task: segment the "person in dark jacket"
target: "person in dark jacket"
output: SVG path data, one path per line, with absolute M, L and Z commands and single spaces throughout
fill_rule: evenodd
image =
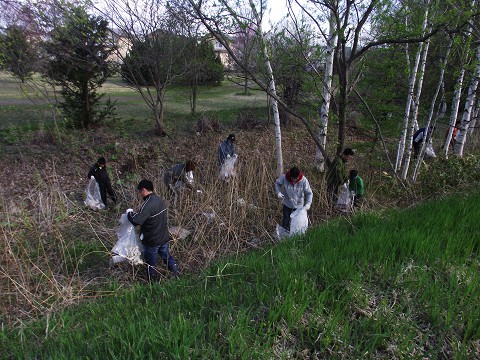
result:
M 92 166 L 87 176 L 89 179 L 93 176 L 97 182 L 99 186 L 100 193 L 102 201 L 107 209 L 107 192 L 110 197 L 115 204 L 117 201 L 115 192 L 113 190 L 111 183 L 106 167 L 106 161 L 104 157 L 100 157 L 97 161 L 97 163 Z
M 232 157 L 236 154 L 235 151 L 235 143 L 236 139 L 234 134 L 229 134 L 227 138 L 223 141 L 219 147 L 217 157 L 218 164 L 220 167 L 223 165 L 227 158 Z
M 326 176 L 327 180 L 327 198 L 330 209 L 333 209 L 336 203 L 338 196 L 338 187 L 344 183 L 348 181 L 347 169 L 346 165 L 350 158 L 354 156 L 354 151 L 350 148 L 346 148 L 339 157 L 338 155 L 328 168 Z
M 419 129 L 414 133 L 412 141 L 412 144 L 414 152 L 414 159 L 417 159 L 418 156 L 422 147 L 423 141 L 428 142 L 433 132 L 434 128 L 435 127 L 431 126 L 428 128 L 424 127 Z
M 169 254 L 169 242 L 171 238 L 168 228 L 167 221 L 167 208 L 165 203 L 154 191 L 153 183 L 145 179 L 140 181 L 137 187 L 137 191 L 143 199 L 143 203 L 140 208 L 136 212 L 131 209 L 127 209 L 127 219 L 135 226 L 140 225 L 140 229 L 141 233 L 140 238 L 144 247 L 144 259 L 148 266 L 148 273 L 150 281 L 156 279 L 157 275 L 155 268 L 159 255 L 170 271 L 175 275 L 179 274 L 178 266 L 175 259 Z
M 171 193 L 177 190 L 177 188 L 186 187 L 190 189 L 194 189 L 194 181 L 193 174 L 196 168 L 195 161 L 189 160 L 184 163 L 180 163 L 169 169 L 165 171 L 164 176 L 164 183 L 167 188 Z M 182 182 L 180 186 L 176 185 L 178 181 Z

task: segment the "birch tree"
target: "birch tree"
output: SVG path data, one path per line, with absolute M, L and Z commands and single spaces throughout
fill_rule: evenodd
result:
M 425 69 L 427 58 L 430 40 L 430 38 L 425 41 L 423 48 L 421 59 L 421 65 L 418 76 L 417 92 L 413 101 L 413 107 L 411 123 L 410 128 L 410 135 L 409 139 L 413 139 L 414 132 L 419 129 L 418 122 L 418 111 L 420 103 L 420 99 L 422 91 L 423 81 L 425 73 Z M 404 165 L 402 171 L 402 180 L 406 180 L 409 168 L 412 150 L 412 141 L 408 141 L 407 152 Z M 427 123 L 426 128 L 428 128 L 431 124 Z
M 420 63 L 423 45 L 424 44 L 420 43 L 417 50 L 413 67 L 409 71 L 410 76 L 409 79 L 409 87 L 407 96 L 405 112 L 403 125 L 402 132 L 397 153 L 397 157 L 395 169 L 397 171 L 399 171 L 403 162 L 404 153 L 407 146 L 408 131 L 411 109 L 414 102 L 414 91 L 417 78 L 418 74 L 418 68 Z M 426 8 L 422 25 L 422 35 L 425 31 L 427 26 L 428 18 L 428 10 Z M 411 130 L 411 134 L 413 134 Z M 411 150 L 411 144 L 410 147 Z
M 442 64 L 440 68 L 440 74 L 438 84 L 435 92 L 432 99 L 429 113 L 426 126 L 429 127 L 432 122 L 432 120 L 436 104 L 437 98 L 444 86 L 444 80 L 445 72 L 453 42 L 453 37 L 449 37 L 449 40 L 445 55 L 442 60 Z M 423 161 L 424 154 L 425 152 L 426 142 L 424 142 L 421 149 L 420 153 L 416 161 L 414 171 L 412 177 L 413 182 L 416 182 L 417 177 L 421 162 Z M 439 107 L 439 113 L 441 114 L 445 109 L 444 100 L 442 100 Z
M 333 12 L 331 10 L 329 18 L 329 32 L 326 44 L 326 50 L 325 67 L 324 80 L 322 88 L 322 102 L 320 112 L 320 122 L 318 130 L 318 140 L 323 147 L 326 148 L 330 106 L 332 90 L 333 70 L 333 65 L 335 54 L 335 45 L 337 41 L 337 34 L 334 25 L 335 17 Z M 325 158 L 319 148 L 317 146 L 314 162 L 315 169 L 320 172 L 324 172 L 325 168 Z
M 472 112 L 479 80 L 480 76 L 480 44 L 476 49 L 476 67 L 469 86 L 463 114 L 461 122 L 456 138 L 455 147 L 454 151 L 455 155 L 459 157 L 463 157 L 464 148 L 466 141 L 470 124 Z

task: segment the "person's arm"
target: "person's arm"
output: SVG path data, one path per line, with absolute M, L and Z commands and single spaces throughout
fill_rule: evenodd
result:
M 313 197 L 313 193 L 310 185 L 308 179 L 305 178 L 304 193 L 306 197 L 305 203 L 304 206 L 306 209 L 306 210 L 310 209 L 312 203 Z
M 358 192 L 357 196 L 363 196 L 364 194 L 364 185 L 363 178 L 362 180 L 359 176 L 358 179 Z
M 281 175 L 280 177 L 276 179 L 275 184 L 275 190 L 276 194 L 281 193 L 282 191 L 282 183 L 283 185 L 285 175 Z
M 130 222 L 134 225 L 141 225 L 149 218 L 150 214 L 149 201 L 150 203 L 151 199 L 150 197 L 147 201 L 145 201 L 137 212 L 133 211 L 134 212 L 128 212 L 127 217 Z
M 95 176 L 95 166 L 91 168 L 90 169 L 88 173 L 87 178 L 89 179 L 92 177 L 90 176 Z

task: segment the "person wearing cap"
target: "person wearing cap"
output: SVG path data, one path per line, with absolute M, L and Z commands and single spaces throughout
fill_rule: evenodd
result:
M 300 170 L 295 166 L 288 171 L 280 176 L 275 182 L 275 188 L 278 198 L 282 200 L 283 207 L 282 212 L 282 222 L 281 226 L 288 231 L 290 231 L 290 215 L 297 209 L 302 207 L 308 211 L 311 206 L 313 198 L 313 193 L 308 180 Z
M 220 144 L 218 151 L 217 158 L 218 164 L 220 167 L 223 165 L 227 158 L 233 157 L 236 155 L 235 150 L 235 145 L 234 145 L 236 140 L 234 134 L 229 134 L 227 138 Z
M 93 165 L 88 173 L 87 178 L 91 178 L 94 177 L 98 184 L 102 201 L 107 209 L 107 192 L 110 197 L 115 204 L 117 201 L 115 192 L 113 190 L 111 183 L 106 167 L 106 160 L 104 157 L 100 157 L 94 165 Z
M 349 180 L 349 191 L 353 193 L 354 197 L 354 201 L 353 206 L 356 208 L 360 207 L 363 201 L 364 193 L 364 184 L 363 179 L 359 176 L 358 175 L 358 171 L 356 170 L 352 170 L 350 171 Z
M 190 189 L 194 189 L 194 179 L 193 174 L 196 168 L 195 162 L 191 160 L 187 160 L 185 163 L 181 163 L 177 164 L 173 167 L 165 171 L 163 180 L 165 185 L 170 192 L 174 192 L 178 187 L 177 182 L 181 181 L 181 187 L 185 186 Z
M 353 150 L 351 148 L 347 148 L 343 150 L 342 155 L 337 156 L 327 170 L 326 176 L 327 182 L 327 197 L 329 208 L 333 209 L 336 203 L 338 196 L 338 190 L 339 186 L 347 182 L 348 179 L 347 174 L 347 163 L 354 154 Z
M 163 262 L 174 275 L 179 275 L 179 270 L 176 260 L 169 254 L 169 242 L 171 238 L 168 228 L 167 221 L 167 208 L 165 203 L 154 191 L 153 183 L 149 180 L 144 179 L 140 181 L 137 187 L 138 194 L 142 197 L 143 202 L 140 208 L 136 212 L 132 209 L 127 209 L 127 219 L 135 226 L 140 225 L 140 238 L 144 247 L 144 260 L 148 266 L 149 281 L 157 279 L 157 272 L 155 268 L 159 254 Z

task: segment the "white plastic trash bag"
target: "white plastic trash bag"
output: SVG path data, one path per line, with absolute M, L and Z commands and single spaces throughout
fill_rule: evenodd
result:
M 192 186 L 194 185 L 194 176 L 193 171 L 187 171 L 185 175 L 185 180 L 187 185 Z
M 289 237 L 290 235 L 290 234 L 285 228 L 278 224 L 276 224 L 275 237 L 277 240 L 281 240 L 282 238 Z
M 93 210 L 101 210 L 105 209 L 105 206 L 101 198 L 99 186 L 97 182 L 93 176 L 92 176 L 85 190 L 86 194 L 86 198 L 84 202 L 87 206 Z
M 436 155 L 434 150 L 433 147 L 432 143 L 427 143 L 425 150 L 425 158 L 427 159 L 432 158 L 436 158 Z
M 304 209 L 306 208 L 300 207 L 291 213 L 290 218 L 291 219 L 290 224 L 290 236 L 296 235 L 297 234 L 301 234 L 305 233 L 308 227 L 308 219 L 307 210 Z
M 225 180 L 236 175 L 235 168 L 235 164 L 237 160 L 237 154 L 235 154 L 231 157 L 227 155 L 227 159 L 225 161 L 222 165 L 220 171 L 220 179 Z
M 353 201 L 353 197 L 351 193 L 348 188 L 347 184 L 346 183 L 342 185 L 340 193 L 337 202 L 336 207 L 339 211 L 346 212 L 350 212 L 352 209 Z
M 118 241 L 112 249 L 113 256 L 112 263 L 117 263 L 128 260 L 134 265 L 143 263 L 141 256 L 143 250 L 143 246 L 136 232 L 134 227 L 127 218 L 127 213 L 122 214 L 117 227 L 116 230 Z

